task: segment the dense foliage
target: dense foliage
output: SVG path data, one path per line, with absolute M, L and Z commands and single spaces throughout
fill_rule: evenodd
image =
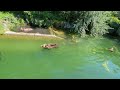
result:
M 79 34 L 82 36 L 86 36 L 84 35 L 88 34 L 93 36 L 102 35 L 108 32 L 107 30 L 110 28 L 108 25 L 107 21 L 110 20 L 111 14 L 111 12 L 105 11 L 73 11 L 71 12 L 70 10 L 69 14 L 67 13 L 69 12 L 65 12 L 69 15 L 66 15 L 64 16 L 68 16 L 66 22 L 67 20 L 70 24 L 71 26 L 72 27 L 68 29 L 71 31 Z
M 109 33 L 115 36 L 120 36 L 120 16 L 119 12 L 114 12 L 116 13 L 113 13 L 110 21 L 109 22 L 109 26 L 113 28 L 109 30 Z
M 13 30 L 17 27 L 20 26 L 25 25 L 24 20 L 23 19 L 19 19 L 12 14 L 13 13 L 5 12 L 0 12 L 0 34 L 4 33 L 5 30 Z
M 23 26 L 25 22 L 30 25 L 37 27 L 47 28 L 51 26 L 52 27 L 54 27 L 59 28 L 63 30 L 67 33 L 72 33 L 77 34 L 84 37 L 84 36 L 88 35 L 95 36 L 99 36 L 107 33 L 111 33 L 111 29 L 113 34 L 115 31 L 119 36 L 120 34 L 120 12 L 114 11 L 115 12 L 111 11 L 8 11 L 4 12 L 0 12 L 0 20 L 4 20 L 3 18 L 7 17 L 7 21 L 9 21 L 9 23 L 10 29 L 14 29 L 12 28 L 18 26 L 22 23 Z M 0 27 L 1 29 L 3 28 L 2 23 Z M 1 21 L 0 21 L 1 23 L 3 22 Z M 1 15 L 4 14 L 3 16 Z

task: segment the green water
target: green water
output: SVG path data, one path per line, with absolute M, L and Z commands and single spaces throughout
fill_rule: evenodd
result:
M 120 78 L 120 44 L 118 40 L 114 39 L 113 40 L 105 38 L 98 39 L 96 38 L 86 38 L 78 40 L 78 44 L 70 41 L 64 41 L 49 39 L 49 38 L 41 40 L 42 39 L 35 39 L 30 37 L 26 39 L 21 39 L 16 37 L 10 38 L 10 36 L 3 36 L 1 37 L 0 38 L 0 78 L 3 79 L 79 79 L 77 78 L 89 79 L 93 78 L 95 79 L 100 78 L 104 79 L 113 78 Z M 44 44 L 45 43 L 57 43 L 59 46 L 59 48 L 49 50 L 41 48 L 40 45 Z M 110 52 L 106 49 L 111 47 L 113 47 L 111 46 L 115 46 L 116 48 L 115 52 Z

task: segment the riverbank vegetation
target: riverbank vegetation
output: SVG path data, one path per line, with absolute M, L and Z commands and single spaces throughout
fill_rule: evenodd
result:
M 4 31 L 8 29 L 13 31 L 17 29 L 19 27 L 26 26 L 24 25 L 29 25 L 33 27 L 47 28 L 52 27 L 62 30 L 67 34 L 73 34 L 81 37 L 90 36 L 101 36 L 107 34 L 113 35 L 116 36 L 120 36 L 120 12 L 118 11 L 1 11 L 0 14 L 0 32 L 1 34 L 5 32 Z
M 24 20 L 21 18 L 19 18 L 15 17 L 12 13 L 6 12 L 2 12 L 1 10 L 0 15 L 0 34 L 2 34 L 7 30 L 12 30 L 17 29 L 17 27 L 22 26 L 26 25 L 25 24 Z

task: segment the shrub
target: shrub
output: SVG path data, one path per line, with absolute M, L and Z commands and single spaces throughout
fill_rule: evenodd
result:
M 11 13 L 7 12 L 0 12 L 0 28 L 1 32 L 4 32 L 6 30 L 13 30 L 17 27 L 20 26 L 25 25 L 24 20 L 22 19 L 20 19 L 16 17 Z

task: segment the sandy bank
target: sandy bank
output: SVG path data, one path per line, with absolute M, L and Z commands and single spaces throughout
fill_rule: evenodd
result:
M 8 35 L 21 35 L 28 36 L 26 35 L 31 36 L 38 36 L 42 37 L 40 36 L 47 37 L 53 37 L 61 39 L 63 39 L 63 38 L 53 35 L 46 34 L 34 33 L 29 33 L 19 32 L 7 31 L 3 34 Z

